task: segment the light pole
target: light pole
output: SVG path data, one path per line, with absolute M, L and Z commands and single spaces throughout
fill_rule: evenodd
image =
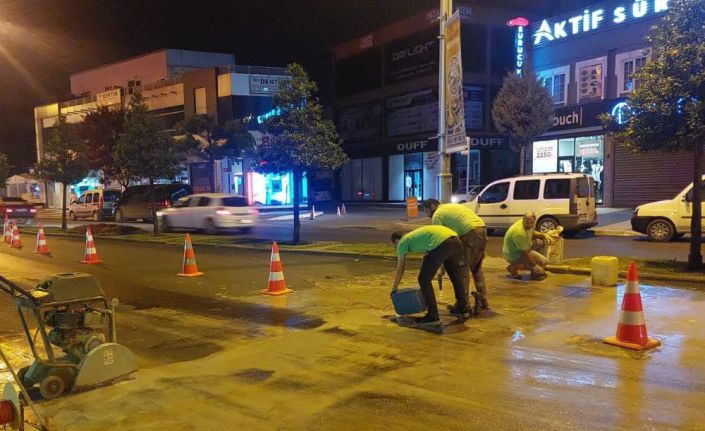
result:
M 439 95 L 438 116 L 439 114 L 438 129 L 438 161 L 439 173 L 437 177 L 437 196 L 438 200 L 445 203 L 450 202 L 451 194 L 452 175 L 450 171 L 450 157 L 446 151 L 446 110 L 445 106 L 446 102 L 446 73 L 445 66 L 446 22 L 452 10 L 452 0 L 440 0 L 439 19 Z

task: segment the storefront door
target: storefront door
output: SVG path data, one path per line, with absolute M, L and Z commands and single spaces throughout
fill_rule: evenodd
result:
M 423 200 L 423 171 L 419 169 L 413 170 L 405 170 L 404 179 L 405 177 L 405 199 L 413 196 L 417 198 L 419 201 Z

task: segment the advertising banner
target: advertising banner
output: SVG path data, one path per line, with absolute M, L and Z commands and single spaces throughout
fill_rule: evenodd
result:
M 402 39 L 388 43 L 385 47 L 385 63 L 384 67 L 385 75 L 385 82 L 388 84 L 398 83 L 436 74 L 438 70 L 439 46 L 436 31 L 425 31 Z
M 438 104 L 437 91 L 434 89 L 429 89 L 399 96 L 391 97 L 386 100 L 386 135 L 390 137 L 412 134 L 422 132 L 433 132 L 437 130 L 438 126 Z
M 535 141 L 533 144 L 533 172 L 536 173 L 555 172 L 557 169 L 557 158 L 558 140 L 548 140 L 546 141 Z
M 463 78 L 460 33 L 461 29 L 460 14 L 456 11 L 446 23 L 445 63 L 446 128 L 446 153 L 452 153 L 461 151 L 467 148 L 465 129 L 465 112 L 463 98 Z
M 338 131 L 340 136 L 344 143 L 369 140 L 381 138 L 382 120 L 382 109 L 381 100 L 369 103 L 340 108 L 338 116 Z
M 579 75 L 579 88 L 580 100 L 593 99 L 601 99 L 603 95 L 603 87 L 602 64 L 596 64 L 580 68 Z
M 283 75 L 253 75 L 251 75 L 249 84 L 250 88 L 250 95 L 265 95 L 274 94 L 278 88 L 279 84 L 284 81 L 288 81 L 290 77 Z

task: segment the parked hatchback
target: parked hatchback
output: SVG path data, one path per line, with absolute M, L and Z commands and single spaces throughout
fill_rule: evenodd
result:
M 472 201 L 467 203 L 485 222 L 488 228 L 507 228 L 529 211 L 535 212 L 537 218 L 536 230 L 543 232 L 562 226 L 569 234 L 597 225 L 596 203 L 593 178 L 585 174 L 569 173 L 554 173 L 514 177 L 496 181 L 490 184 Z
M 115 206 L 115 220 L 118 222 L 124 222 L 137 219 L 141 219 L 145 221 L 151 220 L 152 214 L 152 192 L 149 185 L 128 186 Z M 155 210 L 157 211 L 172 206 L 176 201 L 185 196 L 192 194 L 192 189 L 189 185 L 183 184 L 156 184 L 154 190 Z
M 95 221 L 100 221 L 113 218 L 114 216 L 115 205 L 119 198 L 121 193 L 117 190 L 112 190 L 97 189 L 87 191 L 80 196 L 77 200 L 71 202 L 68 209 L 70 218 L 74 220 L 81 218 L 89 218 Z
M 226 194 L 212 193 L 206 193 L 187 196 L 180 199 L 171 207 L 159 212 L 160 224 L 165 231 L 175 229 L 201 230 L 206 233 L 213 234 L 221 230 L 238 229 L 244 232 L 248 232 L 255 226 L 259 219 L 259 213 L 257 209 L 249 204 L 246 197 Z

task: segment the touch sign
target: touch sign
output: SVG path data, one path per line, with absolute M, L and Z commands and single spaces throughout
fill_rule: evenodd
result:
M 586 9 L 580 14 L 564 19 L 543 20 L 533 34 L 535 47 L 544 44 L 597 30 L 608 26 L 612 26 L 630 22 L 667 11 L 669 6 L 669 0 L 636 0 L 614 8 L 610 10 L 604 8 L 592 9 Z

